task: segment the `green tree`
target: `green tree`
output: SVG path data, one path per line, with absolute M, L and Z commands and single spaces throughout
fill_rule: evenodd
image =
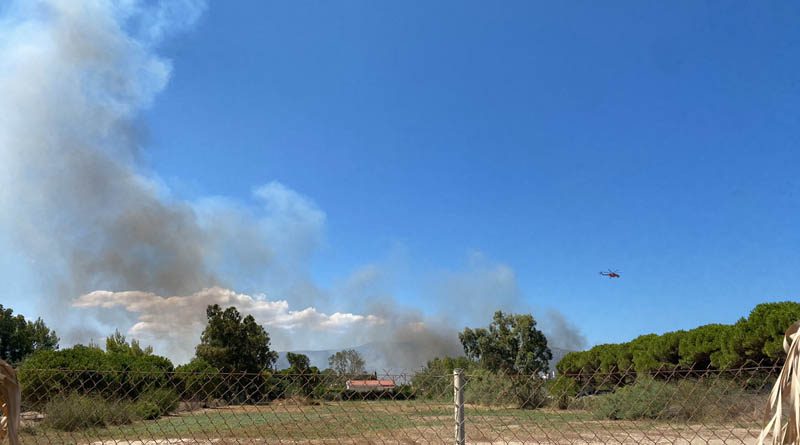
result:
M 196 348 L 196 355 L 214 367 L 224 372 L 241 372 L 256 373 L 272 367 L 277 359 L 277 353 L 270 350 L 270 337 L 263 327 L 256 323 L 255 319 L 250 315 L 243 317 L 234 306 L 223 310 L 217 304 L 208 306 L 207 311 L 208 323 L 201 336 L 201 342 Z
M 6 308 L 0 305 L 0 358 L 11 363 L 18 363 L 34 352 L 42 350 L 54 350 L 58 348 L 59 339 L 54 331 L 47 327 L 41 318 L 31 321 L 27 320 L 21 315 L 14 315 L 12 308 Z
M 196 356 L 221 372 L 222 388 L 221 398 L 238 403 L 258 403 L 270 394 L 265 384 L 264 370 L 272 368 L 277 358 L 277 353 L 270 349 L 270 337 L 263 327 L 259 325 L 251 315 L 242 316 L 234 306 L 223 310 L 220 306 L 215 304 L 207 307 L 207 325 L 201 336 L 201 342 L 196 348 Z
M 800 302 L 784 302 L 759 304 L 750 313 L 745 323 L 741 324 L 743 345 L 745 355 L 747 360 L 752 363 L 771 363 L 780 360 L 784 355 L 782 343 L 785 332 L 792 323 L 800 320 Z
M 547 344 L 547 340 L 544 334 L 536 328 L 536 322 L 531 314 L 506 314 L 498 310 L 494 315 L 493 320 L 488 328 L 466 329 L 458 336 L 464 348 L 466 356 L 480 363 L 482 367 L 490 371 L 511 374 L 534 374 L 548 369 L 552 354 Z
M 637 372 L 646 373 L 661 371 L 667 372 L 675 369 L 679 362 L 679 347 L 681 338 L 685 335 L 685 331 L 676 331 L 663 334 L 664 335 L 651 334 L 643 335 L 638 337 L 629 343 L 632 352 L 634 365 Z
M 302 373 L 307 372 L 310 368 L 310 358 L 306 355 L 297 353 L 287 352 L 286 357 L 292 371 L 296 373 Z
M 287 357 L 290 367 L 284 373 L 288 379 L 289 386 L 289 390 L 294 393 L 308 397 L 313 396 L 321 382 L 320 374 L 318 368 L 310 366 L 310 361 L 309 357 L 303 354 L 288 352 Z
M 731 325 L 711 324 L 688 330 L 680 339 L 679 350 L 680 357 L 679 362 L 682 367 L 702 370 L 711 368 L 711 366 L 719 361 L 718 357 L 721 353 L 723 344 L 732 333 L 735 328 Z
M 153 350 L 152 346 L 147 346 L 142 348 L 138 340 L 132 339 L 129 343 L 126 338 L 119 330 L 115 330 L 114 334 L 106 338 L 106 351 L 110 353 L 129 354 L 135 356 L 148 356 L 153 354 Z
M 329 366 L 340 376 L 353 376 L 365 373 L 365 361 L 359 352 L 353 349 L 345 349 L 331 355 L 328 359 Z

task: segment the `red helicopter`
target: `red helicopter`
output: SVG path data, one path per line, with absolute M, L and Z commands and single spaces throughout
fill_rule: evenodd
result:
M 611 278 L 620 278 L 620 275 L 617 270 L 613 270 L 613 271 L 609 269 L 608 271 L 604 272 L 599 272 L 600 275 L 605 276 Z

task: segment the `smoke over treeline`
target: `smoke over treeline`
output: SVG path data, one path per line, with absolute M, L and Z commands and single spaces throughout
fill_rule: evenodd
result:
M 206 304 L 235 305 L 267 326 L 276 349 L 344 347 L 367 342 L 399 343 L 410 347 L 387 347 L 387 367 L 413 367 L 436 355 L 459 353 L 454 326 L 489 320 L 492 309 L 525 310 L 512 269 L 485 259 L 470 260 L 464 270 L 444 273 L 431 288 L 421 290 L 440 312 L 426 315 L 397 304 L 391 286 L 382 285 L 377 277 L 392 274 L 387 265 L 371 264 L 357 270 L 340 285 L 325 289 L 313 280 L 310 263 L 324 237 L 326 214 L 310 199 L 275 181 L 255 188 L 248 203 L 215 196 L 188 202 L 176 197 L 143 160 L 147 131 L 140 115 L 169 83 L 171 62 L 157 54 L 158 45 L 172 34 L 189 30 L 207 6 L 200 0 L 165 1 L 109 0 L 16 1 L 0 10 L 0 164 L 0 224 L 7 244 L 37 283 L 43 315 L 59 328 L 66 344 L 101 339 L 117 326 L 154 345 L 158 351 L 181 361 L 190 358 L 204 322 Z M 558 313 L 543 318 L 553 342 L 567 348 L 583 347 L 584 339 Z M 445 309 L 456 301 L 468 301 L 457 315 Z M 241 286 L 266 294 L 236 293 Z

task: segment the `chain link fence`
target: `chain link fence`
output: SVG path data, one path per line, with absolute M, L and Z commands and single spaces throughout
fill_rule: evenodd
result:
M 768 392 L 781 368 L 772 366 L 757 366 L 728 370 L 695 370 L 676 368 L 638 374 L 632 370 L 605 373 L 564 375 L 553 378 L 537 375 L 501 375 L 480 370 L 438 374 L 426 372 L 379 375 L 343 376 L 328 372 L 295 373 L 269 372 L 251 374 L 210 372 L 130 372 L 91 370 L 47 370 L 27 369 L 21 374 L 23 409 L 21 439 L 22 444 L 259 444 L 263 443 L 370 444 L 454 443 L 459 444 L 662 444 L 748 444 L 755 443 L 765 419 Z

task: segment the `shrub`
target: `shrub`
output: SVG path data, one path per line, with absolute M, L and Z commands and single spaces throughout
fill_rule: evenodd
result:
M 146 418 L 156 418 L 177 410 L 180 398 L 176 392 L 170 389 L 162 388 L 164 389 L 152 389 L 142 394 L 138 399 L 137 404 L 142 404 L 147 405 L 151 404 L 155 406 L 157 410 L 157 415 L 154 417 L 143 417 Z
M 554 380 L 551 380 L 547 385 L 547 391 L 551 398 L 555 401 L 556 405 L 559 409 L 568 409 L 571 403 L 577 395 L 580 390 L 580 387 L 576 380 L 572 378 L 563 376 L 560 376 Z
M 346 388 L 344 386 L 340 386 L 331 386 L 326 388 L 322 386 L 316 387 L 314 398 L 315 398 L 327 401 L 339 401 L 343 400 L 344 394 L 346 392 Z
M 513 395 L 511 379 L 505 376 L 501 376 L 486 370 L 480 369 L 476 369 L 469 374 L 466 380 L 464 391 L 464 398 L 466 403 L 482 405 L 512 405 L 517 402 Z
M 129 402 L 121 402 L 107 401 L 98 397 L 94 397 L 76 394 L 71 394 L 63 397 L 50 400 L 45 406 L 45 425 L 55 429 L 65 431 L 73 431 L 90 428 L 97 428 L 106 426 L 127 424 L 137 419 L 136 413 Z
M 543 380 L 536 376 L 524 375 L 509 375 L 491 372 L 487 370 L 477 369 L 468 376 L 465 388 L 465 402 L 482 405 L 501 405 L 505 406 L 512 405 L 526 409 L 538 408 L 546 404 L 547 396 Z
M 413 400 L 416 396 L 415 392 L 412 386 L 408 384 L 403 385 L 399 385 L 396 390 L 394 397 L 394 399 L 399 400 Z
M 140 400 L 133 405 L 133 409 L 137 416 L 142 419 L 147 420 L 154 420 L 159 418 L 162 414 L 161 408 L 154 402 L 146 400 Z
M 421 399 L 440 400 L 452 400 L 453 394 L 453 385 L 452 381 L 454 369 L 462 369 L 469 374 L 471 369 L 477 368 L 476 363 L 465 357 L 442 357 L 428 361 L 425 367 L 414 374 L 411 381 L 416 397 Z
M 211 365 L 203 359 L 195 358 L 190 363 L 176 367 L 175 380 L 176 384 L 181 392 L 183 398 L 190 401 L 206 401 L 219 396 L 221 392 L 221 384 L 222 380 L 219 370 Z
M 18 373 L 23 392 L 23 399 L 26 404 L 33 407 L 39 407 L 58 394 L 71 393 L 89 393 L 107 398 L 113 398 L 123 394 L 127 397 L 133 398 L 150 388 L 166 387 L 170 385 L 169 373 L 174 369 L 168 359 L 154 355 L 144 356 L 116 353 L 107 353 L 96 347 L 78 345 L 74 347 L 58 351 L 39 351 L 29 356 L 19 368 Z
M 287 395 L 287 383 L 283 376 L 277 375 L 270 372 L 263 372 L 262 376 L 264 383 L 264 397 L 268 400 L 274 400 L 286 397 Z
M 653 419 L 670 420 L 729 420 L 743 413 L 752 412 L 763 403 L 763 397 L 747 391 L 737 382 L 720 378 L 710 381 L 691 379 L 683 380 L 677 383 L 664 382 L 647 377 L 639 379 L 632 385 L 620 388 L 616 392 L 598 396 L 589 404 L 596 417 L 621 420 Z
M 592 405 L 594 414 L 601 418 L 620 420 L 653 419 L 662 417 L 666 410 L 674 393 L 674 388 L 667 383 L 649 378 L 641 378 L 634 384 L 620 388 L 609 394 L 598 396 Z

